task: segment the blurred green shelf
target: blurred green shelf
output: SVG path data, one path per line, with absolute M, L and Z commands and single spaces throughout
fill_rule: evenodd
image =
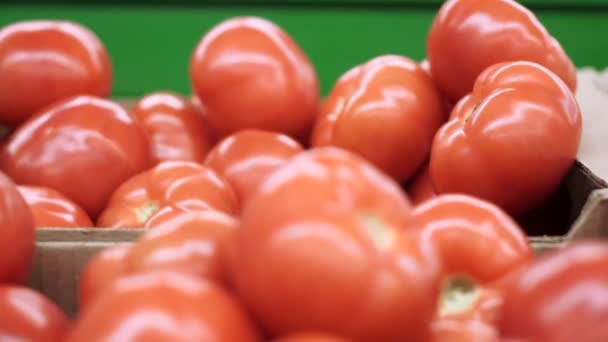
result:
M 321 5 L 338 1 L 307 0 L 320 5 L 291 8 L 286 6 L 252 6 L 232 5 L 214 6 L 192 5 L 74 5 L 14 5 L 0 4 L 0 26 L 25 19 L 68 19 L 82 23 L 96 32 L 106 45 L 111 55 L 115 71 L 114 96 L 138 96 L 148 92 L 163 89 L 189 93 L 188 65 L 190 54 L 203 34 L 221 20 L 238 15 L 254 15 L 264 17 L 277 23 L 293 36 L 307 53 L 318 71 L 324 94 L 330 89 L 335 79 L 347 69 L 376 55 L 394 53 L 405 55 L 415 59 L 424 59 L 426 33 L 440 1 L 429 1 L 424 4 L 436 3 L 435 6 L 417 7 L 413 5 L 424 1 L 406 0 L 385 0 L 379 1 L 409 4 L 413 6 L 353 8 Z M 595 11 L 543 9 L 534 11 L 553 35 L 559 40 L 578 66 L 608 67 L 608 41 L 602 33 L 608 33 L 608 9 L 599 8 Z M 576 4 L 608 4 L 608 0 L 586 0 Z M 532 0 L 528 3 L 558 3 L 566 0 Z M 350 2 L 369 3 L 369 0 L 346 0 L 341 3 Z

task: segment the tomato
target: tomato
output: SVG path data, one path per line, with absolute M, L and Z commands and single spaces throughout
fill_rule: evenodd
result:
M 240 229 L 235 234 L 235 247 L 229 258 L 231 277 L 237 293 L 266 330 L 277 336 L 304 331 L 321 331 L 358 341 L 422 340 L 428 333 L 438 288 L 436 266 L 432 249 L 419 241 L 411 208 L 399 186 L 373 166 L 354 154 L 336 148 L 326 147 L 303 152 L 267 178 L 244 208 Z
M 476 290 L 478 294 L 467 310 L 451 312 L 447 310 L 442 313 L 437 315 L 432 323 L 432 342 L 500 342 L 498 331 L 495 325 L 497 323 L 498 317 L 502 303 L 502 297 L 499 291 L 489 287 L 481 287 Z
M 211 210 L 200 212 L 183 212 L 166 221 L 152 230 L 146 232 L 136 243 L 131 250 L 126 260 L 125 268 L 127 273 L 136 273 L 155 270 L 167 270 L 187 272 L 197 276 L 211 279 L 224 284 L 227 280 L 225 263 L 227 253 L 235 230 L 238 226 L 237 220 L 223 213 Z
M 148 140 L 142 127 L 118 104 L 99 98 L 87 96 L 79 96 L 58 103 L 38 113 L 17 129 L 5 146 L 0 157 L 0 165 L 5 172 L 18 183 L 46 187 L 59 191 L 84 209 L 92 219 L 96 218 L 115 188 L 128 178 L 140 172 L 148 166 Z
M 12 181 L 0 172 L 0 283 L 24 283 L 29 276 L 34 254 L 35 234 L 35 230 L 34 219 L 28 206 Z
M 287 136 L 277 133 L 258 130 L 243 130 L 223 139 L 212 150 L 207 157 L 204 164 L 225 177 L 235 190 L 239 198 L 244 202 L 272 172 L 287 162 L 290 158 L 303 151 L 302 146 Z
M 118 341 L 125 342 L 148 341 L 236 341 L 242 342 L 261 341 L 254 327 L 237 301 L 224 290 L 210 282 L 180 273 L 164 272 L 152 272 L 122 278 L 106 289 L 85 311 L 81 312 L 66 342 L 77 342 Z
M 133 177 L 121 185 L 112 196 L 106 208 L 97 221 L 97 225 L 101 227 L 109 227 L 136 228 L 143 227 L 151 216 L 164 206 L 177 206 L 191 210 L 199 210 L 214 209 L 231 214 L 237 214 L 239 210 L 239 204 L 233 190 L 226 181 L 209 168 L 193 162 L 181 161 L 165 161 L 155 167 Z
M 313 136 L 312 146 L 334 145 L 358 153 L 397 180 L 404 181 L 410 178 L 428 157 L 434 135 L 447 117 L 443 107 L 443 99 L 429 76 L 416 62 L 404 57 L 388 55 L 375 58 L 362 65 L 356 67 L 338 80 L 327 101 L 323 106 Z
M 213 142 L 212 138 L 208 133 L 207 123 L 203 117 L 190 101 L 176 94 L 163 92 L 156 92 L 143 97 L 137 102 L 132 110 L 132 114 L 144 125 L 150 137 L 151 143 L 151 159 L 154 164 L 169 160 L 178 160 L 202 162 L 205 156 L 212 146 Z
M 125 259 L 131 248 L 131 244 L 125 243 L 121 243 L 101 250 L 94 255 L 88 262 L 83 269 L 80 275 L 79 290 L 79 306 L 81 310 L 89 305 L 90 302 L 104 289 L 125 274 Z
M 440 292 L 440 301 L 433 325 L 434 341 L 498 341 L 495 326 L 501 302 L 500 294 L 489 287 L 534 260 L 534 253 L 524 232 L 513 219 L 495 205 L 467 195 L 441 195 L 425 202 L 414 209 L 414 214 L 421 227 L 421 233 L 425 242 L 434 247 L 440 261 L 443 286 Z
M 67 317 L 57 305 L 43 295 L 29 288 L 18 286 L 0 285 L 0 340 L 5 341 L 30 341 L 34 342 L 53 341 L 61 341 L 68 331 L 70 324 Z
M 429 171 L 428 164 L 425 164 L 417 173 L 412 179 L 407 186 L 407 192 L 410 200 L 413 205 L 418 205 L 437 196 L 433 186 Z
M 34 219 L 35 227 L 46 227 L 44 228 L 55 227 L 63 228 L 94 227 L 93 223 L 84 210 L 67 197 L 52 189 L 44 187 L 28 186 L 18 186 L 17 188 L 29 207 Z
M 229 19 L 217 25 L 207 32 L 198 44 L 191 59 L 190 75 L 194 91 L 206 109 L 210 125 L 220 138 L 243 129 L 254 128 L 275 131 L 296 137 L 306 136 L 313 123 L 319 100 L 319 86 L 317 76 L 310 61 L 292 38 L 275 24 L 265 19 L 253 17 L 238 17 Z
M 349 340 L 339 337 L 327 334 L 317 333 L 298 333 L 282 337 L 278 339 L 274 340 L 274 342 L 349 342 Z
M 437 193 L 465 193 L 491 201 L 513 215 L 519 216 L 537 207 L 555 191 L 575 161 L 581 137 L 582 118 L 575 97 L 561 80 L 547 69 L 537 64 L 525 62 L 495 64 L 480 75 L 471 94 L 463 98 L 455 107 L 450 120 L 439 131 L 435 137 L 430 157 L 430 174 Z
M 582 241 L 573 243 L 560 250 L 545 254 L 535 263 L 517 273 L 506 282 L 504 288 L 504 302 L 500 316 L 500 332 L 502 337 L 518 341 L 546 341 L 557 342 L 574 341 L 597 342 L 608 340 L 608 327 L 605 323 L 608 316 L 608 304 L 605 300 L 608 296 L 608 245 L 604 242 Z
M 560 45 L 547 31 L 532 12 L 513 0 L 495 0 L 491 1 L 475 0 L 448 0 L 443 5 L 434 19 L 427 37 L 427 54 L 432 75 L 438 85 L 450 100 L 457 101 L 471 91 L 478 75 L 486 68 L 497 63 L 515 61 L 531 61 L 547 67 L 561 78 L 574 93 L 576 89 L 576 70 L 573 64 Z
M 85 27 L 76 23 L 65 21 L 36 20 L 19 22 L 0 28 L 0 122 L 14 126 L 23 122 L 36 112 L 60 100 L 77 95 L 91 95 L 105 97 L 110 95 L 112 84 L 112 67 L 107 51 L 96 35 Z

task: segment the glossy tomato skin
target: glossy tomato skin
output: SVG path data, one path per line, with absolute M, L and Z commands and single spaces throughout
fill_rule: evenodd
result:
M 268 131 L 254 130 L 243 130 L 225 138 L 214 147 L 207 157 L 204 164 L 217 172 L 230 182 L 242 202 L 252 195 L 260 184 L 274 171 L 287 162 L 292 157 L 303 151 L 303 147 L 294 140 L 285 135 Z
M 598 342 L 608 340 L 608 327 L 605 323 L 608 316 L 608 305 L 604 299 L 608 296 L 608 246 L 603 242 L 576 242 L 570 245 L 542 256 L 537 262 L 522 270 L 505 282 L 504 291 L 504 298 L 499 325 L 501 336 L 507 340 L 536 342 L 545 341 L 559 342 L 572 341 Z
M 69 320 L 57 305 L 43 295 L 31 289 L 25 287 L 4 285 L 0 285 L 0 340 L 5 341 L 29 341 L 34 342 L 57 341 L 62 341 L 70 327 Z
M 97 226 L 112 228 L 141 228 L 162 206 L 176 206 L 190 210 L 200 210 L 213 209 L 236 215 L 240 209 L 237 198 L 229 184 L 214 171 L 198 163 L 182 161 L 165 161 L 153 168 L 136 175 L 122 184 L 113 194 L 106 208 L 97 221 Z
M 466 195 L 449 194 L 451 195 L 441 195 L 416 207 L 413 212 L 421 228 L 422 233 L 435 248 L 440 258 L 444 276 L 455 274 L 466 274 L 472 277 L 480 283 L 488 283 L 496 281 L 517 269 L 531 262 L 534 258 L 534 253 L 522 228 L 508 215 L 498 207 L 488 202 Z
M 131 274 L 149 271 L 166 270 L 185 272 L 201 278 L 207 278 L 222 284 L 227 284 L 226 260 L 227 254 L 232 242 L 233 235 L 238 227 L 238 221 L 234 218 L 218 211 L 212 210 L 197 212 L 191 212 L 183 211 L 144 234 L 131 249 L 127 258 L 125 266 L 127 272 Z
M 236 300 L 220 287 L 210 282 L 180 273 L 162 272 L 152 272 L 122 278 L 104 291 L 85 311 L 81 312 L 66 342 L 93 342 L 114 340 L 124 342 L 171 341 L 240 341 L 244 342 L 261 341 L 254 327 L 245 313 Z
M 81 228 L 94 226 L 86 212 L 71 200 L 57 191 L 50 188 L 31 186 L 18 186 L 17 188 L 28 205 L 33 216 L 36 227 Z
M 313 133 L 312 146 L 337 146 L 359 154 L 399 181 L 405 181 L 410 178 L 428 157 L 434 134 L 447 119 L 447 115 L 443 107 L 443 99 L 430 77 L 416 62 L 404 57 L 392 55 L 387 55 L 375 58 L 349 71 L 339 80 L 323 106 Z
M 204 105 L 208 115 L 209 122 L 220 139 L 239 130 L 254 128 L 280 132 L 295 137 L 301 137 L 308 134 L 313 122 L 319 100 L 319 88 L 317 76 L 310 61 L 292 38 L 279 27 L 268 20 L 254 17 L 235 17 L 222 22 L 211 29 L 199 42 L 191 58 L 190 73 L 193 89 Z
M 136 103 L 131 112 L 145 128 L 150 138 L 151 148 L 151 161 L 155 165 L 163 161 L 174 160 L 202 162 L 213 144 L 213 139 L 209 134 L 209 129 L 203 116 L 197 109 L 192 102 L 177 94 L 165 92 L 157 92 L 145 96 Z
M 0 31 L 0 122 L 14 126 L 24 121 L 36 112 L 60 100 L 82 94 L 104 97 L 110 96 L 112 82 L 112 68 L 107 51 L 95 34 L 80 24 L 64 21 L 35 20 L 18 22 L 4 27 Z
M 418 240 L 410 206 L 398 185 L 360 157 L 343 150 L 329 147 L 307 151 L 294 158 L 268 178 L 245 206 L 241 219 L 241 228 L 236 232 L 234 251 L 230 258 L 232 279 L 237 293 L 266 330 L 277 336 L 304 331 L 322 331 L 358 341 L 396 341 L 406 337 L 425 339 L 434 307 L 437 290 L 436 266 L 432 249 Z
M 20 284 L 25 282 L 29 276 L 34 254 L 35 234 L 35 230 L 34 219 L 28 206 L 12 181 L 2 173 L 0 171 L 0 283 L 13 283 Z
M 115 188 L 128 178 L 148 167 L 148 140 L 142 127 L 118 104 L 99 98 L 87 96 L 79 96 L 58 103 L 38 113 L 17 129 L 5 146 L 0 157 L 0 164 L 3 170 L 18 183 L 53 188 L 74 201 L 86 211 L 93 220 L 97 217 Z
M 81 272 L 79 286 L 79 306 L 80 310 L 86 308 L 92 300 L 115 281 L 126 274 L 125 267 L 125 260 L 131 248 L 131 244 L 121 243 L 101 250 L 90 259 Z
M 531 62 L 514 62 L 497 64 L 485 70 L 479 77 L 471 94 L 463 98 L 455 107 L 448 122 L 440 129 L 435 137 L 431 153 L 430 172 L 435 190 L 439 193 L 466 193 L 493 202 L 513 215 L 519 216 L 539 206 L 541 202 L 557 190 L 562 180 L 575 161 L 581 137 L 582 117 L 575 97 L 561 80 L 547 69 Z
M 430 64 L 430 70 L 437 84 L 450 100 L 456 102 L 471 91 L 478 75 L 489 66 L 497 63 L 515 61 L 530 61 L 543 65 L 559 76 L 574 93 L 576 89 L 576 72 L 575 67 L 558 42 L 547 31 L 530 10 L 512 0 L 487 1 L 483 0 L 449 0 L 444 3 L 434 20 L 427 38 L 427 54 Z

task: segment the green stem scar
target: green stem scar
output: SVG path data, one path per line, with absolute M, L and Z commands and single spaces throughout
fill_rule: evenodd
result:
M 396 237 L 394 232 L 384 224 L 384 222 L 377 216 L 373 214 L 369 213 L 361 214 L 360 219 L 363 227 L 366 231 L 372 238 L 375 244 L 381 249 L 387 249 L 393 244 Z
M 480 291 L 475 280 L 468 276 L 464 275 L 449 276 L 444 282 L 441 291 L 439 301 L 439 314 L 441 317 L 462 312 L 472 308 L 479 299 L 480 295 Z
M 135 209 L 135 212 L 138 222 L 143 223 L 147 222 L 147 221 L 152 215 L 158 211 L 160 207 L 160 203 L 155 201 L 150 201 L 152 202 L 148 202 L 141 206 Z

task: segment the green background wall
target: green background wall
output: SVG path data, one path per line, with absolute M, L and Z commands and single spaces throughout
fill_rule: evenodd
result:
M 424 59 L 426 34 L 440 1 L 388 0 L 375 2 L 370 0 L 332 1 L 319 0 L 274 2 L 256 6 L 235 4 L 211 5 L 204 1 L 191 0 L 167 5 L 158 0 L 126 6 L 110 2 L 103 5 L 83 5 L 76 1 L 67 1 L 59 5 L 31 4 L 27 5 L 4 2 L 0 3 L 0 26 L 19 20 L 48 18 L 73 20 L 84 24 L 96 32 L 106 45 L 111 55 L 115 71 L 114 97 L 138 96 L 147 92 L 164 89 L 188 93 L 190 89 L 188 75 L 188 61 L 193 48 L 206 31 L 221 20 L 237 15 L 258 15 L 274 21 L 291 34 L 308 54 L 318 71 L 324 94 L 328 91 L 336 78 L 343 72 L 354 65 L 379 54 L 398 53 L 417 59 Z M 578 66 L 608 67 L 608 0 L 551 0 L 523 2 L 530 6 L 553 35 L 557 37 Z

